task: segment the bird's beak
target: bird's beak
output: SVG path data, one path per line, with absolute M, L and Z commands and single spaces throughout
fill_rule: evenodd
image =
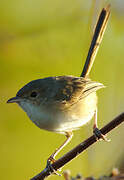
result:
M 13 97 L 8 100 L 7 103 L 17 103 L 21 101 L 21 98 L 16 96 L 17 97 Z

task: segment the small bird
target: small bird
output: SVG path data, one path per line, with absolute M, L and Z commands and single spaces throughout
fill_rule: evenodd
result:
M 23 87 L 17 92 L 16 96 L 8 100 L 7 103 L 16 103 L 26 112 L 28 116 L 34 124 L 40 128 L 46 130 L 66 135 L 66 139 L 62 145 L 57 149 L 55 151 L 48 159 L 49 162 L 55 162 L 55 157 L 58 153 L 71 139 L 73 134 L 72 131 L 79 128 L 88 122 L 94 117 L 95 117 L 94 127 L 93 127 L 95 135 L 99 137 L 99 133 L 103 139 L 106 138 L 101 134 L 100 134 L 97 125 L 97 98 L 96 91 L 99 89 L 104 87 L 103 83 L 96 82 L 89 79 L 88 76 L 94 60 L 97 51 L 101 40 L 103 35 L 103 32 L 106 26 L 107 20 L 110 12 L 108 6 L 107 8 L 103 8 L 98 21 L 90 48 L 84 68 L 81 77 L 69 76 L 61 76 L 49 77 L 32 81 L 27 84 Z
M 100 83 L 96 82 L 81 77 L 67 76 L 58 76 L 54 77 L 50 77 L 42 79 L 35 80 L 30 82 L 19 90 L 16 96 L 8 100 L 8 103 L 16 103 L 26 112 L 28 116 L 39 128 L 55 132 L 64 134 L 68 137 L 72 137 L 72 131 L 77 129 L 81 126 L 87 123 L 93 116 L 96 110 L 97 106 L 97 100 L 96 91 L 99 89 L 105 87 Z

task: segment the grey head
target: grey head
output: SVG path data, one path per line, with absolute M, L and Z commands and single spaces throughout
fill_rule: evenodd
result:
M 26 101 L 28 100 L 32 102 L 32 103 L 39 102 L 40 100 L 45 98 L 46 94 L 48 94 L 49 88 L 50 87 L 54 85 L 54 78 L 48 77 L 48 78 L 33 80 L 32 81 L 28 83 L 20 89 L 17 93 L 15 97 L 11 98 L 6 102 L 8 103 L 12 103 L 17 102 L 15 103 L 20 103 L 21 100 Z

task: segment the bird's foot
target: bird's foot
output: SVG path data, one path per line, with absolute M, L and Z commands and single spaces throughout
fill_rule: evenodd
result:
M 56 162 L 56 161 L 52 155 L 48 158 L 46 168 L 48 168 L 50 172 L 56 175 L 61 176 L 61 174 L 57 173 L 57 171 L 53 168 L 52 163 Z M 61 171 L 60 168 L 59 171 Z
M 96 139 L 97 140 L 101 139 L 107 142 L 110 142 L 110 139 L 107 139 L 107 137 L 101 133 L 101 132 L 96 126 L 93 130 L 93 133 Z

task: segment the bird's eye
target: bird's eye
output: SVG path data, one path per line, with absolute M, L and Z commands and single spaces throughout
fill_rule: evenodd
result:
M 35 98 L 37 96 L 37 92 L 35 91 L 33 91 L 30 96 L 31 97 Z

